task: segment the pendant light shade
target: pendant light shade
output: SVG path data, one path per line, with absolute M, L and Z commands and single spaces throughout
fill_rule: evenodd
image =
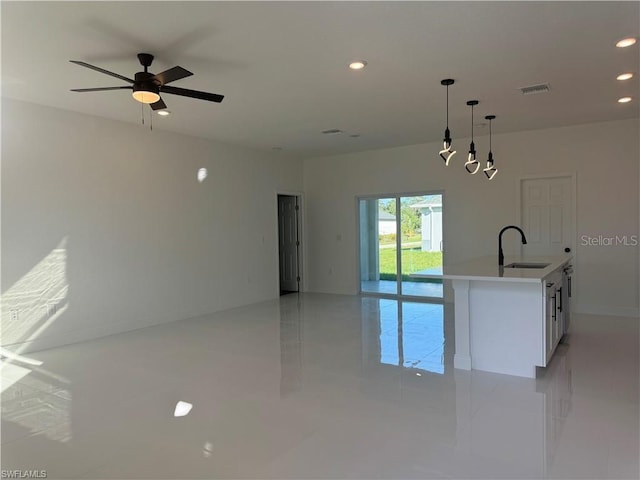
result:
M 491 121 L 497 117 L 494 115 L 488 115 L 484 118 L 489 121 L 490 137 L 489 135 L 490 145 L 487 161 L 487 166 L 483 171 L 486 176 L 489 180 L 492 180 L 498 171 L 494 166 L 494 162 L 492 150 L 492 132 L 491 125 L 492 125 Z
M 477 100 L 471 100 L 467 101 L 467 105 L 471 107 L 471 140 L 470 147 L 467 160 L 465 164 L 465 168 L 469 174 L 476 174 L 479 170 L 480 166 L 480 162 L 476 158 L 476 153 L 473 135 L 473 107 L 480 102 Z
M 452 79 L 443 79 L 441 82 L 442 85 L 446 86 L 447 92 L 446 97 L 447 101 L 446 106 L 446 127 L 444 135 L 443 145 L 443 149 L 439 153 L 440 157 L 444 160 L 446 166 L 448 166 L 450 159 L 455 155 L 456 151 L 452 149 L 452 141 L 448 124 L 448 87 L 456 82 Z

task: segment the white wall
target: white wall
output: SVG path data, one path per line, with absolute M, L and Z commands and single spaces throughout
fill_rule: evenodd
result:
M 493 149 L 499 173 L 490 183 L 482 175 L 470 176 L 463 169 L 469 139 L 453 138 L 458 152 L 447 169 L 437 155 L 441 142 L 304 160 L 304 189 L 306 194 L 309 271 L 309 289 L 313 291 L 352 294 L 358 291 L 357 260 L 356 196 L 396 192 L 409 193 L 444 189 L 445 263 L 450 264 L 485 255 L 496 255 L 498 230 L 505 224 L 519 224 L 519 179 L 527 175 L 576 173 L 577 182 L 577 237 L 576 242 L 575 311 L 638 316 L 639 258 L 637 246 L 580 246 L 581 235 L 639 235 L 639 166 L 638 123 L 636 119 L 507 134 L 493 134 Z M 482 159 L 486 154 L 488 137 L 476 138 L 476 146 Z M 505 252 L 517 253 L 516 245 L 505 245 Z
M 174 320 L 187 318 L 268 299 L 278 296 L 276 191 L 302 191 L 302 163 L 295 159 L 283 159 L 279 154 L 261 153 L 143 127 L 16 101 L 2 100 L 2 345 L 24 352 Z M 202 185 L 195 180 L 198 168 L 207 167 L 210 175 Z
M 261 153 L 129 124 L 3 99 L 2 108 L 2 345 L 25 352 L 253 303 L 277 296 L 276 191 L 305 191 L 307 291 L 355 294 L 357 290 L 357 256 L 356 195 L 444 190 L 446 262 L 453 263 L 481 255 L 495 255 L 498 228 L 509 223 L 518 223 L 518 179 L 525 175 L 577 173 L 576 307 L 578 311 L 638 315 L 638 247 L 580 247 L 580 235 L 638 235 L 640 217 L 638 120 L 631 120 L 494 136 L 494 151 L 500 174 L 491 182 L 465 174 L 462 167 L 468 139 L 454 139 L 459 152 L 447 169 L 437 156 L 440 142 L 307 160 L 285 159 L 281 154 Z M 197 168 L 208 167 L 210 176 L 202 185 L 196 181 Z M 486 136 L 475 139 L 479 152 L 486 152 Z

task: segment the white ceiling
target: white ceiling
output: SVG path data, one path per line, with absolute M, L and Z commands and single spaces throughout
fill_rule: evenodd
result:
M 470 136 L 471 122 L 466 100 L 477 99 L 481 102 L 475 109 L 476 123 L 484 122 L 483 116 L 494 113 L 493 134 L 576 124 L 638 117 L 638 100 L 622 106 L 615 101 L 622 95 L 638 96 L 639 45 L 624 49 L 614 47 L 619 38 L 639 35 L 640 10 L 637 2 L 165 2 L 1 2 L 2 35 L 2 96 L 128 122 L 140 129 L 141 108 L 127 90 L 76 94 L 68 89 L 122 85 L 117 79 L 73 64 L 67 60 L 81 60 L 128 77 L 141 70 L 135 54 L 148 51 L 157 57 L 150 71 L 156 73 L 179 64 L 195 74 L 171 85 L 226 95 L 221 105 L 167 94 L 162 96 L 173 114 L 166 118 L 154 116 L 154 135 L 166 130 L 269 151 L 275 147 L 303 156 L 325 155 L 441 140 L 445 124 L 445 90 L 439 80 L 449 77 L 457 81 L 450 89 L 450 125 L 453 139 Z M 551 93 L 523 97 L 518 87 L 549 81 Z M 346 67 L 354 58 L 368 61 L 367 69 L 355 72 Z M 627 83 L 616 81 L 616 75 L 631 70 L 637 76 Z M 336 128 L 346 132 L 341 135 L 322 135 L 321 131 Z M 487 134 L 487 128 L 476 128 L 476 136 Z

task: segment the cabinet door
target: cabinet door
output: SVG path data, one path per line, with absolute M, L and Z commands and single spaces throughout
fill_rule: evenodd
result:
M 549 362 L 553 354 L 562 334 L 561 311 L 561 300 L 562 289 L 558 287 L 559 281 L 552 284 L 548 284 L 549 286 L 546 290 L 545 300 L 546 304 L 545 333 L 545 345 L 546 363 Z
M 563 301 L 563 288 L 561 285 L 556 292 L 557 306 L 556 314 L 555 331 L 555 337 L 554 344 L 558 344 L 562 336 L 564 308 Z
M 545 365 L 549 362 L 554 348 L 554 342 L 556 334 L 555 332 L 556 316 L 556 311 L 555 290 L 547 287 L 545 299 L 546 304 L 545 327 Z

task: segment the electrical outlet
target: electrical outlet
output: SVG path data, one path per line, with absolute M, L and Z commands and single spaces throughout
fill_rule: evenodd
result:
M 57 308 L 57 304 L 55 303 L 48 303 L 47 306 L 47 313 L 50 317 L 56 314 Z
M 19 317 L 19 312 L 17 309 L 14 309 L 10 310 L 10 320 L 13 322 L 17 322 Z

